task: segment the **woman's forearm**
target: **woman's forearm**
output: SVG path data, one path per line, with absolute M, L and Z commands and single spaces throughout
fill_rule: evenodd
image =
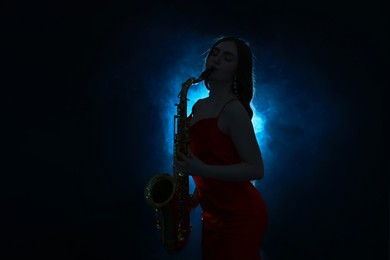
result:
M 241 164 L 227 165 L 212 165 L 204 164 L 201 169 L 196 175 L 199 176 L 214 178 L 223 180 L 232 181 L 236 181 L 257 180 L 262 179 L 264 175 L 264 170 L 263 165 L 256 166 L 246 163 L 239 163 Z

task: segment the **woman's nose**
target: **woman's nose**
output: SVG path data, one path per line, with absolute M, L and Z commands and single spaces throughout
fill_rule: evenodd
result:
M 221 55 L 218 55 L 214 57 L 213 62 L 213 63 L 218 64 L 220 64 L 221 59 Z

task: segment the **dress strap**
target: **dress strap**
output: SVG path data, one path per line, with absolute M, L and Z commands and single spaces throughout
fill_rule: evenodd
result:
M 218 119 L 220 115 L 221 115 L 227 104 L 235 100 L 239 100 L 236 98 L 234 98 L 225 103 L 225 105 L 224 105 L 216 118 Z

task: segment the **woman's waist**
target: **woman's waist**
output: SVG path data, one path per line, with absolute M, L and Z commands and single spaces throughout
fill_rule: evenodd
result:
M 256 188 L 250 181 L 228 181 L 210 178 L 195 176 L 193 178 L 197 188 L 200 200 L 214 204 L 230 204 L 244 205 L 249 203 L 252 204 L 264 204 L 264 201 L 260 192 Z
M 224 216 L 243 215 L 251 215 L 255 216 L 262 215 L 267 211 L 266 203 L 265 205 L 264 200 L 256 198 L 249 201 L 241 201 L 237 200 L 233 201 L 220 201 L 211 199 L 199 198 L 202 209 L 205 214 L 210 217 L 222 215 Z
M 263 225 L 268 222 L 268 213 L 266 209 L 260 211 L 245 212 L 241 211 L 225 213 L 224 214 L 212 212 L 204 211 L 202 213 L 202 224 L 206 227 L 213 230 L 226 232 L 236 230 L 242 233 L 246 229 L 249 231 L 259 224 Z

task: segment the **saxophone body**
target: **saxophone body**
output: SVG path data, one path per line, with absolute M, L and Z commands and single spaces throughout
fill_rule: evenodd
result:
M 166 173 L 157 174 L 150 179 L 145 188 L 144 195 L 146 201 L 151 207 L 155 209 L 156 217 L 156 227 L 162 230 L 162 243 L 167 252 L 172 253 L 176 253 L 185 247 L 188 241 L 191 231 L 190 214 L 191 210 L 189 188 L 189 176 L 179 171 L 173 165 L 173 175 Z M 175 104 L 177 107 L 177 113 L 174 117 L 174 159 L 176 159 L 176 151 L 180 151 L 184 154 L 188 155 L 188 150 L 189 138 L 187 120 L 187 94 L 190 86 L 203 80 L 211 73 L 211 69 L 205 71 L 196 79 L 192 77 L 183 83 L 180 92 L 178 96 L 180 100 L 179 104 Z

